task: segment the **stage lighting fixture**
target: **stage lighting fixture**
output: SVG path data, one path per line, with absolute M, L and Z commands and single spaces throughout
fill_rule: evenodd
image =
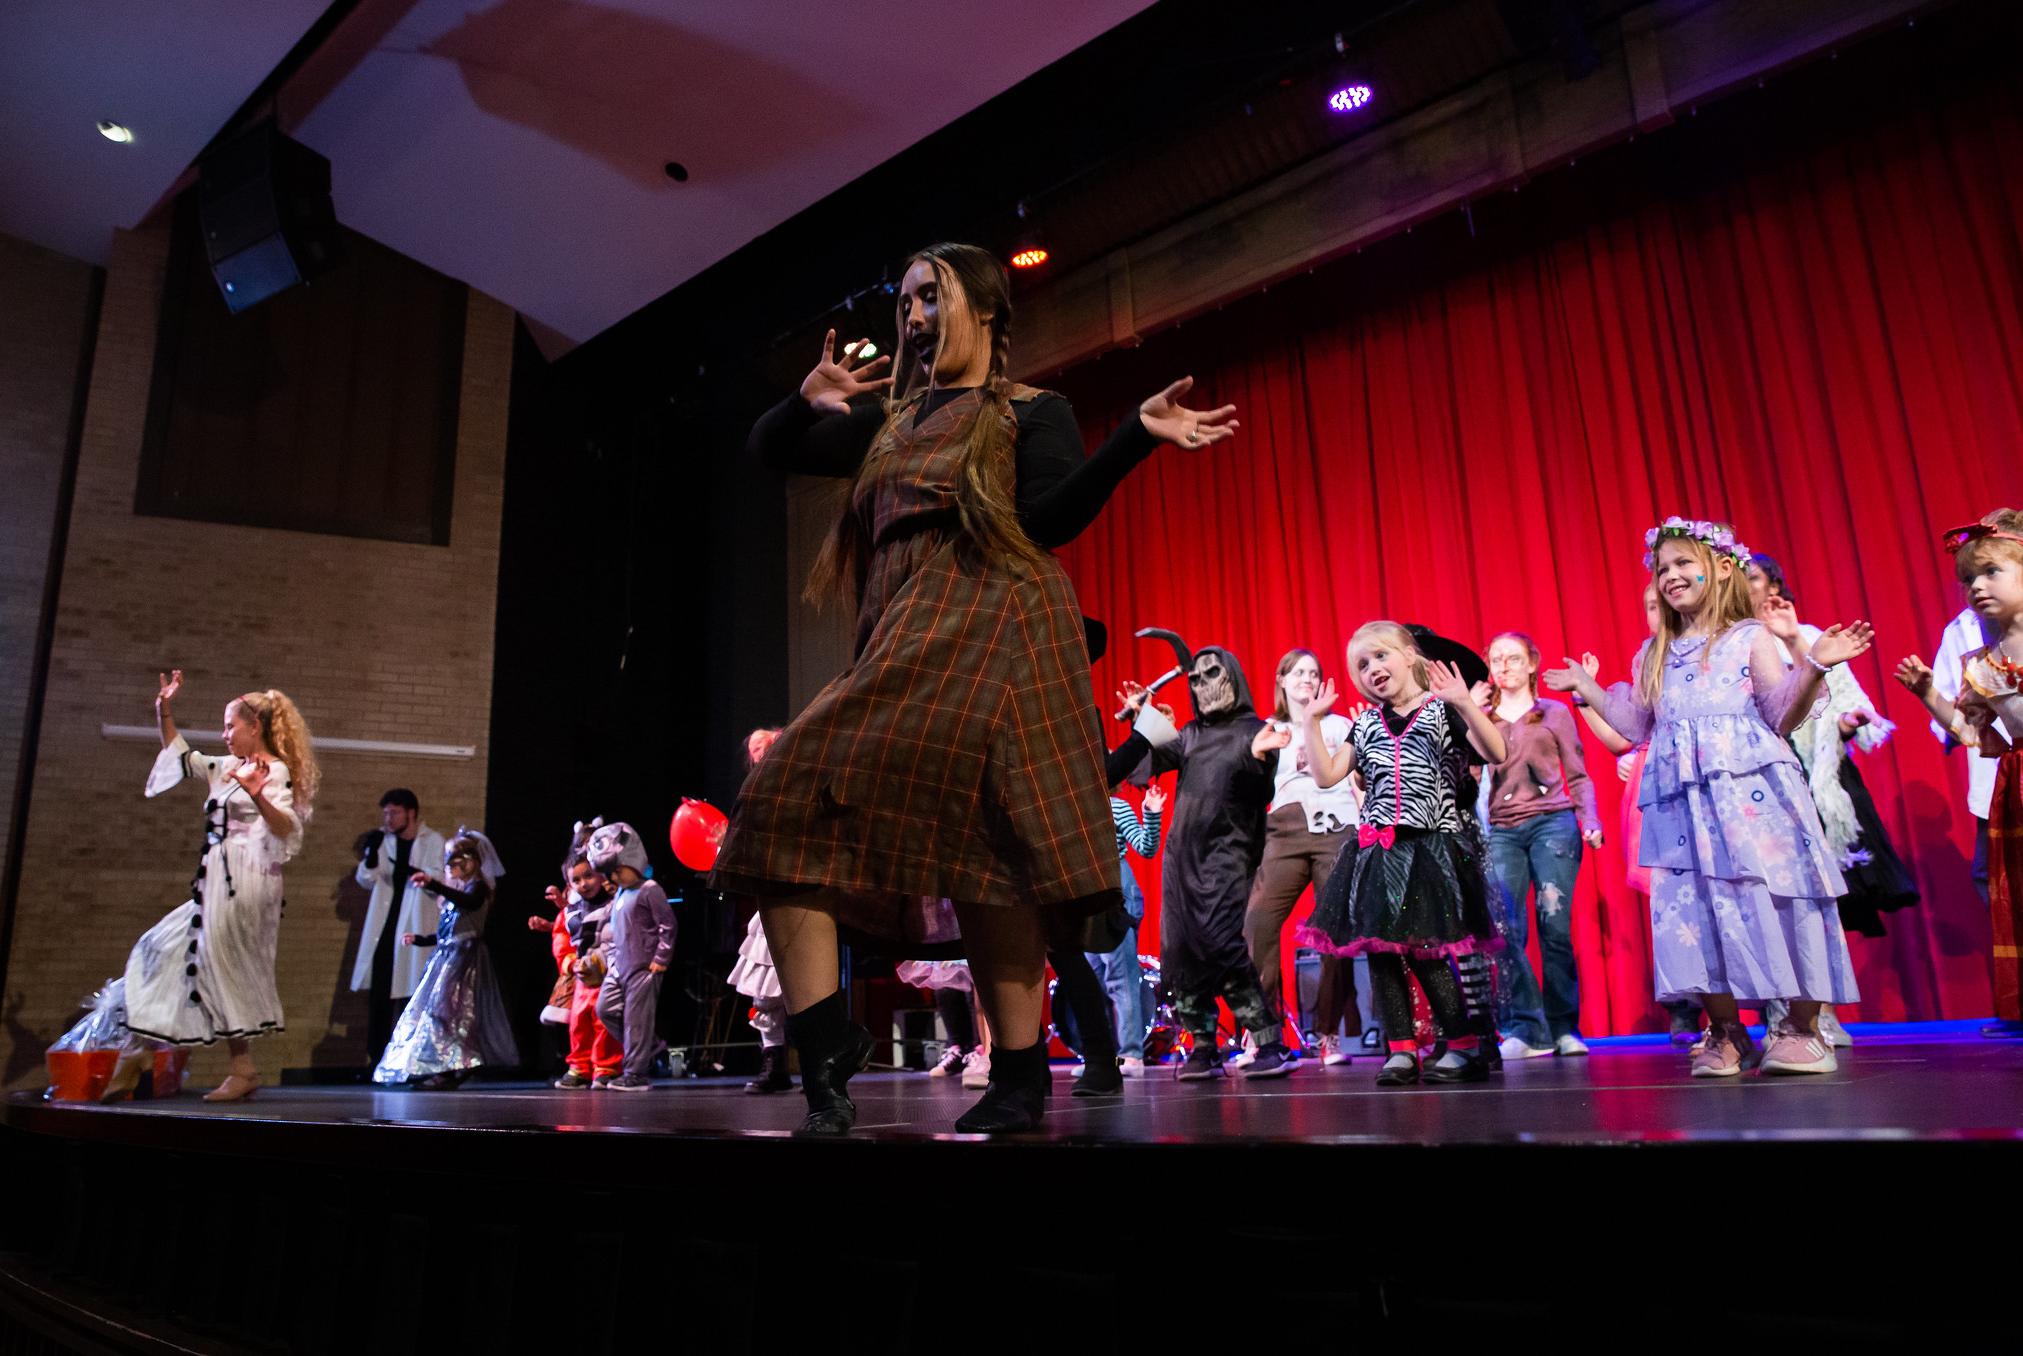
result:
M 1367 106 L 1373 100 L 1374 92 L 1368 84 L 1354 83 L 1339 88 L 1330 94 L 1327 104 L 1332 111 L 1339 114 L 1356 112 Z
M 101 120 L 97 122 L 97 129 L 105 138 L 116 143 L 125 144 L 131 143 L 134 139 L 132 131 L 125 126 L 109 120 Z
M 874 341 L 866 340 L 853 350 L 854 356 L 858 359 L 868 359 L 878 356 L 879 348 Z
M 1037 267 L 1045 263 L 1051 255 L 1040 241 L 1032 220 L 1032 215 L 1026 202 L 1020 201 L 1014 209 L 1021 224 L 1010 257 L 1012 267 L 1023 270 Z

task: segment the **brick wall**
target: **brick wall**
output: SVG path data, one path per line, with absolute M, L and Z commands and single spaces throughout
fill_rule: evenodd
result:
M 364 1008 L 346 991 L 364 898 L 350 883 L 353 837 L 376 820 L 378 795 L 391 784 L 412 786 L 433 826 L 484 822 L 500 514 L 514 317 L 507 307 L 473 292 L 469 301 L 451 545 L 430 547 L 136 516 L 132 511 L 167 244 L 165 233 L 121 233 L 108 265 L 65 562 L 6 988 L 5 1076 L 11 1087 L 36 1083 L 41 1047 L 65 1027 L 86 995 L 120 969 L 134 937 L 182 900 L 201 840 L 201 797 L 187 786 L 149 802 L 140 791 L 157 746 L 102 738 L 101 724 L 149 724 L 156 670 L 174 666 L 187 671 L 177 717 L 190 729 L 217 729 L 225 701 L 244 689 L 273 686 L 289 692 L 319 736 L 472 745 L 476 758 L 449 760 L 324 752 L 324 782 L 303 851 L 290 866 L 277 972 L 288 1029 L 254 1047 L 263 1070 L 360 1062 Z M 223 1045 L 195 1058 L 199 1079 L 222 1073 Z
M 94 271 L 90 266 L 0 234 L 0 488 L 0 645 L 0 860 L 12 859 L 14 798 L 20 771 L 60 483 L 82 369 Z

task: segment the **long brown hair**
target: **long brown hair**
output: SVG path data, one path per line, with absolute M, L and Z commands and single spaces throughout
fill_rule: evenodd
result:
M 1275 680 L 1275 698 L 1274 719 L 1285 723 L 1292 718 L 1284 687 L 1284 679 L 1300 658 L 1309 658 L 1314 660 L 1318 672 L 1322 666 L 1318 656 L 1308 649 L 1296 647 L 1286 652 L 1279 662 Z M 1324 677 L 1324 673 L 1318 673 L 1316 677 Z
M 952 325 L 970 323 L 972 317 L 987 313 L 991 353 L 981 401 L 958 461 L 957 506 L 961 530 L 970 543 L 987 554 L 1035 563 L 1046 554 L 1022 529 L 1016 511 L 1015 468 L 1016 419 L 1012 410 L 1008 375 L 1012 313 L 1008 273 L 992 253 L 973 245 L 941 242 L 916 252 L 905 265 L 925 261 L 935 273 L 938 297 L 937 360 Z M 839 513 L 812 570 L 803 596 L 815 604 L 838 596 L 854 604 L 868 566 L 872 543 L 855 505 L 858 491 L 897 446 L 897 431 L 934 382 L 931 358 L 923 387 L 913 389 L 920 376 L 914 363 L 901 364 L 883 424 L 850 484 Z M 904 315 L 897 326 L 903 343 Z

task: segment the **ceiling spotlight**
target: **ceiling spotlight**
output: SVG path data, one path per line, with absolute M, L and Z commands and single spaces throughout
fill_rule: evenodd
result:
M 1040 241 L 1028 204 L 1022 200 L 1015 205 L 1015 213 L 1021 224 L 1010 257 L 1012 267 L 1023 270 L 1037 267 L 1049 260 L 1049 252 Z
M 867 339 L 859 344 L 853 345 L 846 349 L 846 354 L 860 360 L 869 359 L 878 356 L 879 349 L 875 342 Z
M 132 131 L 125 126 L 109 120 L 99 120 L 96 125 L 101 135 L 113 142 L 123 144 L 131 143 L 134 139 Z
M 1359 111 L 1370 103 L 1374 96 L 1372 88 L 1366 84 L 1356 83 L 1339 88 L 1328 97 L 1328 107 L 1337 114 Z

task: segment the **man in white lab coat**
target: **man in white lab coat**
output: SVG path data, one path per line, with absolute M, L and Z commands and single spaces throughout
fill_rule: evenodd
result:
M 380 797 L 381 827 L 362 834 L 357 844 L 361 859 L 354 878 L 371 893 L 350 984 L 352 991 L 368 993 L 367 1068 L 377 1065 L 401 1010 L 417 983 L 428 952 L 421 948 L 399 945 L 402 934 L 412 933 L 434 937 L 440 909 L 431 893 L 409 883 L 413 871 L 442 872 L 445 839 L 421 821 L 418 799 L 410 789 L 394 787 Z

